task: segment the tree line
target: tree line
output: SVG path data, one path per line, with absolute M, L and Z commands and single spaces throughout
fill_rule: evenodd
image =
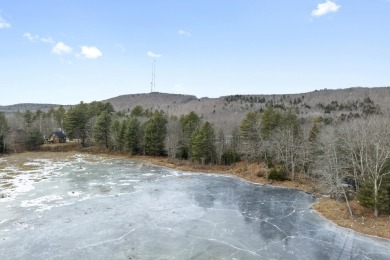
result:
M 331 124 L 323 122 L 321 117 L 313 118 L 310 124 L 298 117 L 293 109 L 280 109 L 270 106 L 258 111 L 251 112 L 229 133 L 205 120 L 202 116 L 192 112 L 178 117 L 169 115 L 163 111 L 150 111 L 138 106 L 127 113 L 115 111 L 110 103 L 94 102 L 87 104 L 83 102 L 66 110 L 61 107 L 45 113 L 41 111 L 18 113 L 9 119 L 0 112 L 0 152 L 6 152 L 12 130 L 21 126 L 28 134 L 27 142 L 30 149 L 36 148 L 50 132 L 57 128 L 63 130 L 69 139 L 78 141 L 83 146 L 95 145 L 107 150 L 124 153 L 157 156 L 168 156 L 173 159 L 189 160 L 205 164 L 232 164 L 241 160 L 251 162 L 264 163 L 266 170 L 258 174 L 270 179 L 284 180 L 289 179 L 294 181 L 298 178 L 309 178 L 319 186 L 324 187 L 328 194 L 334 198 L 346 201 L 348 206 L 349 200 L 356 197 L 362 205 L 372 208 L 375 215 L 390 213 L 390 119 L 382 115 L 374 115 L 364 118 L 353 118 Z

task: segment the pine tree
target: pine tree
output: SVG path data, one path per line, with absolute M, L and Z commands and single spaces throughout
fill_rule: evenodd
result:
M 319 128 L 317 123 L 315 122 L 313 122 L 313 124 L 310 130 L 308 140 L 312 143 L 316 141 L 319 133 Z
M 130 154 L 134 154 L 139 153 L 141 149 L 140 148 L 142 134 L 141 131 L 141 124 L 139 120 L 134 117 L 129 120 L 128 121 L 123 123 L 122 127 L 122 131 L 125 130 L 124 135 L 124 140 L 126 140 L 126 147 L 130 152 Z
M 28 131 L 27 145 L 29 150 L 36 150 L 39 146 L 43 144 L 44 141 L 42 135 L 38 129 L 32 129 Z
M 209 122 L 204 122 L 200 127 L 196 129 L 192 136 L 191 141 L 191 149 L 192 159 L 204 163 L 215 163 L 216 159 L 215 137 L 215 133 L 213 127 Z
M 181 140 L 179 142 L 179 157 L 183 159 L 187 159 L 191 157 L 191 153 L 190 148 L 192 135 L 194 132 L 199 126 L 201 122 L 201 119 L 195 112 L 191 111 L 188 115 L 184 115 L 180 117 L 180 121 L 182 125 L 182 128 L 183 132 Z
M 74 107 L 73 107 L 68 110 L 64 119 L 64 127 L 66 131 L 67 136 L 68 136 L 72 139 L 76 138 L 81 140 L 81 143 L 84 147 L 86 140 L 88 136 L 88 119 L 89 119 L 87 114 L 88 112 L 88 106 L 82 102 Z
M 94 137 L 96 142 L 101 145 L 104 145 L 107 150 L 109 148 L 109 144 L 110 130 L 112 120 L 111 116 L 107 111 L 103 111 L 98 117 L 96 125 L 94 129 Z
M 260 114 L 256 112 L 249 112 L 246 116 L 241 123 L 240 128 L 240 132 L 242 152 L 250 162 L 251 161 L 259 160 L 260 154 L 260 147 L 262 142 L 261 129 L 261 121 Z
M 0 153 L 4 153 L 6 150 L 6 141 L 10 131 L 10 128 L 8 124 L 7 118 L 6 118 L 4 113 L 2 112 L 0 112 Z
M 167 119 L 165 115 L 161 112 L 155 112 L 148 121 L 145 125 L 144 134 L 144 144 L 145 154 L 150 155 L 155 155 L 153 156 L 162 155 L 165 151 L 165 140 L 167 132 Z
M 270 136 L 273 130 L 277 128 L 280 124 L 281 119 L 281 115 L 278 111 L 274 110 L 272 106 L 268 106 L 268 108 L 267 109 L 263 111 L 261 118 L 261 134 L 264 139 L 268 139 Z

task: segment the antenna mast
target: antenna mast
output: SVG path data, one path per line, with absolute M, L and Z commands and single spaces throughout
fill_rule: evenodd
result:
M 151 92 L 155 92 L 156 91 L 155 82 L 155 77 L 156 65 L 156 61 L 157 60 L 153 59 L 152 68 L 152 75 L 151 88 Z

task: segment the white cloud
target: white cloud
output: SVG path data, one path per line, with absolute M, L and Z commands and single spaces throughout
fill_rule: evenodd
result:
M 23 36 L 24 37 L 30 41 L 31 42 L 41 41 L 42 43 L 53 44 L 56 42 L 50 37 L 41 37 L 38 35 L 34 35 L 30 33 L 24 33 Z
M 180 30 L 178 31 L 179 35 L 189 37 L 193 36 L 188 32 L 184 30 Z
M 44 43 L 50 44 L 54 44 L 56 42 L 50 37 L 46 37 L 48 38 L 40 38 L 40 41 Z
M 159 54 L 153 53 L 152 51 L 148 51 L 147 54 L 148 56 L 154 58 L 158 58 L 162 56 Z
M 72 52 L 72 48 L 68 46 L 62 42 L 58 42 L 52 49 L 52 52 L 55 54 L 60 55 L 64 54 L 68 54 Z
M 33 35 L 30 33 L 24 33 L 23 36 L 24 37 L 28 39 L 29 41 L 33 42 L 39 38 L 39 36 L 37 35 Z
M 82 46 L 81 49 L 82 47 L 81 56 L 82 54 L 85 58 L 94 59 L 102 56 L 102 53 L 97 47 L 93 46 Z
M 11 27 L 11 24 L 5 20 L 5 19 L 0 16 L 0 29 L 6 29 Z
M 337 12 L 341 6 L 342 5 L 337 5 L 336 3 L 329 0 L 326 0 L 326 2 L 318 4 L 316 9 L 312 11 L 311 15 L 314 16 L 318 17 L 321 16 L 331 13 Z

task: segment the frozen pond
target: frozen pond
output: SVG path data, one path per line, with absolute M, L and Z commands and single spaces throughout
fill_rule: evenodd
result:
M 252 184 L 236 178 L 219 175 L 186 173 L 140 163 L 135 161 L 103 158 L 87 155 L 77 155 L 62 162 L 47 160 L 34 160 L 29 163 L 32 169 L 23 171 L 11 168 L 0 171 L 0 177 L 10 172 L 15 171 L 15 178 L 0 178 L 2 187 L 12 187 L 2 191 L 5 198 L 0 198 L 0 259 L 390 259 L 390 242 L 361 235 L 338 227 L 323 219 L 309 208 L 314 198 L 302 192 L 286 189 Z

